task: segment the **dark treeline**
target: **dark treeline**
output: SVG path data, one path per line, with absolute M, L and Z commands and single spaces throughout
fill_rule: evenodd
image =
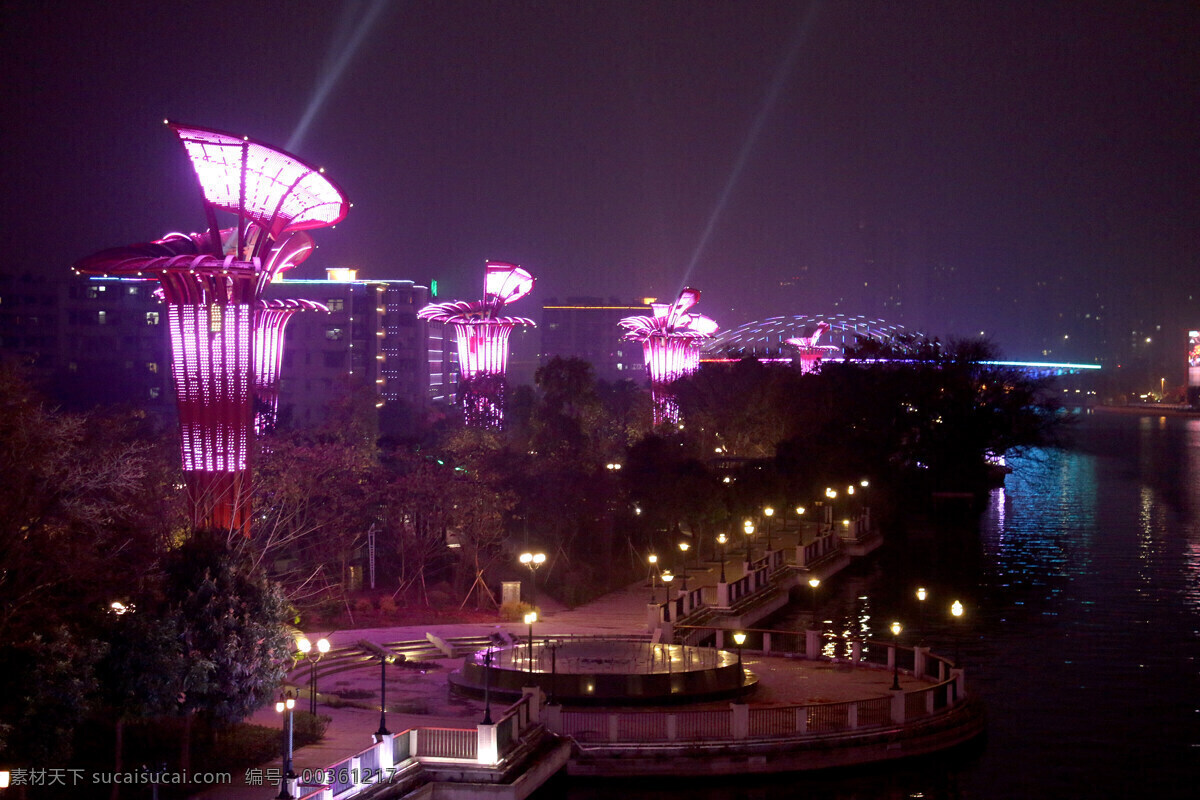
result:
M 872 504 L 896 508 L 896 497 L 920 500 L 934 491 L 977 491 L 988 483 L 988 456 L 1049 441 L 1061 419 L 1042 384 L 1016 372 L 981 365 L 992 354 L 986 346 L 923 344 L 916 359 L 888 364 L 860 359 L 828 363 L 815 373 L 753 361 L 708 365 L 673 386 L 683 422 L 652 430 L 650 393 L 631 383 L 600 383 L 582 360 L 555 359 L 537 371 L 535 384 L 508 392 L 504 431 L 468 428 L 452 413 L 422 416 L 403 408 L 375 409 L 373 397 L 349 393 L 318 430 L 281 431 L 262 439 L 254 469 L 253 535 L 189 530 L 174 430 L 156 430 L 138 412 L 64 413 L 48 408 L 9 367 L 0 377 L 0 756 L 21 763 L 65 763 L 74 728 L 91 715 L 118 721 L 117 762 L 122 721 L 171 716 L 221 726 L 268 702 L 291 657 L 286 621 L 309 627 L 336 610 L 353 618 L 355 597 L 366 593 L 367 536 L 376 541 L 376 594 L 402 606 L 496 609 L 501 581 L 529 577 L 515 559 L 522 550 L 547 553 L 537 580 L 556 598 L 573 605 L 645 574 L 647 553 L 673 554 L 684 536 L 707 557 L 719 532 L 731 532 L 768 504 L 784 510 L 819 499 L 824 487 L 870 480 Z

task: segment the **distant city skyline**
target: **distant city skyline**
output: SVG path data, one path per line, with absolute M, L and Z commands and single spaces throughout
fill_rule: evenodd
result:
M 540 276 L 537 296 L 515 304 L 513 313 L 535 317 L 545 297 L 674 297 L 684 282 L 703 290 L 705 311 L 724 328 L 779 314 L 862 314 L 946 338 L 987 335 L 1011 358 L 1181 364 L 1188 329 L 1200 325 L 1198 274 L 1200 102 L 1197 98 L 1200 9 L 1192 3 L 968 4 L 949 2 L 468 2 L 236 4 L 223 0 L 168 9 L 138 1 L 56 7 L 16 0 L 0 8 L 0 55 L 10 100 L 0 135 L 7 270 L 64 275 L 70 262 L 103 248 L 203 228 L 196 191 L 162 119 L 209 126 L 277 143 L 328 169 L 355 205 L 295 277 L 321 277 L 327 267 L 358 267 L 363 278 L 436 281 L 444 298 L 471 295 L 480 266 L 489 258 L 520 264 Z

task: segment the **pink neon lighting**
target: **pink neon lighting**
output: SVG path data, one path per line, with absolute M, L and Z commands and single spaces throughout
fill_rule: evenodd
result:
M 259 302 L 263 287 L 276 275 L 301 263 L 313 250 L 312 238 L 304 231 L 337 223 L 345 216 L 349 204 L 338 188 L 317 170 L 285 152 L 254 141 L 206 129 L 171 125 L 191 160 L 203 192 L 209 230 L 199 234 L 172 233 L 158 241 L 107 250 L 76 262 L 77 272 L 158 279 L 166 304 L 180 423 L 182 463 L 186 473 L 194 526 L 238 530 L 250 536 L 250 463 L 256 393 L 266 415 L 257 421 L 260 426 L 274 423 L 283 334 L 287 319 L 299 309 L 324 307 L 303 301 Z M 236 214 L 236 226 L 221 231 L 217 224 L 217 210 Z
M 470 392 L 486 394 L 489 398 L 470 398 L 463 404 L 469 409 L 473 407 L 486 409 L 485 420 L 474 420 L 488 424 L 499 421 L 498 410 L 506 366 L 509 336 L 515 327 L 536 324 L 528 318 L 499 316 L 505 305 L 527 295 L 532 290 L 535 280 L 528 272 L 516 265 L 489 261 L 486 265 L 484 281 L 484 299 L 480 301 L 454 301 L 429 305 L 419 310 L 417 315 L 420 319 L 444 323 L 454 327 L 461 374 Z M 500 381 L 477 380 L 487 376 L 499 376 Z
M 702 343 L 718 329 L 717 323 L 708 317 L 687 312 L 700 300 L 700 290 L 684 288 L 674 304 L 651 303 L 652 316 L 633 316 L 622 319 L 618 324 L 626 330 L 622 339 L 642 342 L 655 402 L 655 424 L 678 421 L 678 408 L 669 397 L 665 387 L 671 382 L 698 369 Z
M 286 232 L 324 227 L 335 224 L 345 218 L 349 205 L 343 193 L 316 168 L 285 152 L 245 137 L 240 137 L 210 129 L 168 123 L 185 147 L 208 203 L 223 210 L 246 216 L 276 237 Z
M 828 322 L 821 321 L 817 325 L 813 334 L 805 337 L 795 337 L 787 339 L 785 343 L 797 349 L 802 375 L 815 371 L 820 362 L 829 355 L 841 351 L 838 347 L 831 345 L 818 345 L 817 342 L 824 333 L 830 329 Z
M 274 429 L 278 417 L 279 387 L 284 347 L 284 335 L 287 324 L 297 312 L 308 310 L 328 313 L 330 309 L 324 304 L 303 299 L 258 300 L 254 324 L 253 370 L 255 402 L 254 429 L 257 434 Z

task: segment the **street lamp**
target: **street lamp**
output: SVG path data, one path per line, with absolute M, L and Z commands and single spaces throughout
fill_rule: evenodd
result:
M 656 603 L 656 576 L 658 557 L 656 554 L 649 554 L 648 559 L 649 567 L 648 571 L 652 586 L 651 599 L 651 604 Z
M 524 615 L 524 621 L 529 627 L 529 645 L 528 649 L 529 655 L 529 667 L 528 671 L 532 674 L 533 670 L 533 624 L 537 621 L 538 617 L 536 612 L 530 612 Z
M 681 541 L 678 545 L 680 552 L 681 550 L 682 581 L 681 588 L 685 593 L 687 590 L 687 553 L 690 548 L 690 544 L 685 541 Z
M 763 509 L 763 513 L 765 516 L 767 521 L 766 530 L 766 549 L 769 554 L 771 547 L 772 519 L 775 512 L 773 507 L 768 506 Z
M 535 604 L 536 588 L 536 570 L 546 561 L 546 555 L 543 553 L 536 553 L 524 552 L 519 557 L 520 563 L 528 567 L 531 572 L 530 601 L 531 606 Z
M 746 639 L 746 634 L 740 631 L 733 634 L 734 641 L 738 648 L 737 653 L 738 660 L 737 662 L 743 685 L 745 681 L 745 677 L 742 658 L 742 647 Z
M 814 628 L 816 624 L 817 602 L 817 590 L 821 582 L 819 578 L 814 577 L 809 579 L 808 583 L 812 589 L 812 603 L 811 612 L 813 620 Z
M 959 629 L 958 620 L 962 617 L 964 609 L 963 606 L 959 600 L 955 600 L 951 607 L 951 613 L 955 620 L 954 629 L 955 648 L 954 665 L 955 669 L 960 667 L 959 650 Z
M 919 602 L 919 628 L 918 635 L 919 641 L 923 641 L 925 629 L 924 618 L 924 602 L 928 596 L 925 587 L 918 587 L 916 591 L 916 596 Z
M 755 529 L 755 527 L 751 520 L 746 520 L 744 523 L 744 531 L 746 538 L 746 558 L 747 566 L 751 562 L 752 558 L 751 542 Z
M 893 635 L 893 683 L 890 690 L 901 690 L 902 688 L 899 683 L 898 676 L 898 664 L 899 660 L 898 641 L 898 637 L 902 630 L 902 626 L 897 620 L 891 623 L 890 629 Z
M 675 576 L 669 571 L 665 571 L 661 574 L 661 578 L 664 583 L 665 595 L 665 602 L 668 603 L 671 601 L 670 586 Z M 667 619 L 670 619 L 669 614 L 669 610 Z
M 725 545 L 729 538 L 723 533 L 718 535 L 716 540 L 720 547 L 720 557 L 721 561 L 720 572 L 720 583 L 726 583 L 725 563 Z
M 293 783 L 297 777 L 293 770 L 292 756 L 293 752 L 293 711 L 295 704 L 294 693 L 288 689 L 280 698 L 275 706 L 277 713 L 284 714 L 283 727 L 283 772 L 278 800 L 291 800 Z
M 496 634 L 492 634 L 489 638 L 485 654 L 484 664 L 485 668 L 485 711 L 482 724 L 488 725 L 492 724 L 491 710 L 490 705 L 490 682 L 492 658 L 492 649 L 496 642 Z
M 396 657 L 392 654 L 380 653 L 381 671 L 381 708 L 380 725 L 379 729 L 375 734 L 377 741 L 382 741 L 384 736 L 385 737 L 391 734 L 386 727 L 386 665 L 394 662 Z
M 315 716 L 317 712 L 317 699 L 316 676 L 315 670 L 316 664 L 330 649 L 330 642 L 324 638 L 317 640 L 315 650 L 312 643 L 307 637 L 301 636 L 296 641 L 297 649 L 301 656 L 310 663 L 310 713 Z

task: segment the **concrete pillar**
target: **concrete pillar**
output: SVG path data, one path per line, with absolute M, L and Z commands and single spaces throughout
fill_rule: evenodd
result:
M 888 645 L 888 656 L 886 665 L 888 669 L 894 669 L 897 656 L 897 650 L 895 645 Z
M 795 547 L 796 552 L 795 555 L 796 566 L 802 568 L 806 566 L 805 553 L 805 548 L 802 542 Z
M 862 660 L 862 644 L 861 640 L 855 639 L 851 643 L 851 657 L 852 663 L 857 664 Z
M 732 739 L 745 739 L 749 737 L 749 706 L 744 703 L 730 703 L 732 717 L 731 726 Z
M 659 608 L 657 604 L 647 604 L 646 609 L 646 623 L 648 632 L 652 632 L 658 628 L 660 619 Z
M 619 735 L 619 714 L 608 714 L 608 735 L 609 741 L 618 741 Z
M 913 676 L 919 678 L 924 676 L 925 661 L 930 648 L 922 646 L 917 646 L 912 649 L 914 649 L 914 659 Z
M 529 716 L 530 724 L 536 724 L 540 722 L 541 716 L 541 707 L 544 701 L 544 696 L 540 688 L 536 687 L 522 687 L 522 697 L 529 697 Z
M 477 723 L 477 762 L 486 766 L 494 766 L 499 762 L 498 741 L 495 724 L 489 724 Z
M 722 628 L 715 631 L 715 647 L 718 649 L 724 649 L 725 645 L 725 632 Z
M 896 724 L 903 724 L 905 721 L 905 696 L 904 692 L 897 691 L 891 693 L 891 721 Z
M 847 716 L 849 729 L 853 730 L 858 727 L 858 703 L 856 702 L 850 704 L 848 708 L 848 714 Z
M 815 660 L 820 657 L 821 630 L 807 630 L 805 641 L 805 658 L 811 660 Z
M 768 631 L 763 633 L 763 638 L 762 651 L 764 655 L 771 653 L 771 632 Z
M 796 732 L 802 734 L 807 733 L 808 725 L 808 710 L 806 706 L 801 706 L 796 709 Z
M 965 678 L 964 671 L 958 667 L 950 670 L 951 677 L 955 680 L 957 691 L 957 697 L 960 702 L 966 697 L 965 686 Z
M 729 584 L 725 582 L 719 582 L 717 585 L 717 607 L 727 608 L 730 606 L 729 597 Z
M 667 716 L 667 741 L 676 741 L 678 737 L 677 722 L 677 717 L 674 713 Z

